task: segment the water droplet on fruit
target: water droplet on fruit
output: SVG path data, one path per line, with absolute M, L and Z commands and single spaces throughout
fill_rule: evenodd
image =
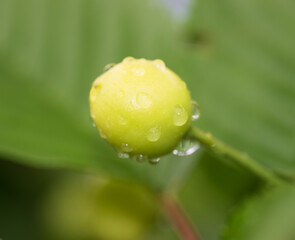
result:
M 120 89 L 119 92 L 119 97 L 124 97 L 125 95 L 125 93 L 123 89 Z
M 179 156 L 186 156 L 190 155 L 194 153 L 200 148 L 200 144 L 197 140 L 189 139 L 182 139 L 177 147 L 173 150 L 173 154 Z
M 149 158 L 149 163 L 152 164 L 158 164 L 160 162 L 160 158 L 159 157 L 157 158 Z
M 118 118 L 120 124 L 122 125 L 126 125 L 127 123 L 126 117 L 125 119 L 123 116 L 119 115 Z
M 107 64 L 104 68 L 104 71 L 107 71 L 117 64 L 113 63 L 109 63 L 111 64 Z
M 104 132 L 100 129 L 99 128 L 99 133 L 101 138 L 106 139 L 106 136 Z
M 151 95 L 148 94 L 143 92 L 141 92 L 136 95 L 136 102 L 139 107 L 144 108 L 148 108 L 150 107 L 152 103 L 152 99 Z
M 132 71 L 135 76 L 144 76 L 145 72 L 144 68 L 133 68 Z
M 193 121 L 198 119 L 200 116 L 200 107 L 198 103 L 194 101 L 192 101 L 192 119 Z
M 148 158 L 149 157 L 142 155 L 144 154 L 137 154 L 139 155 L 135 155 L 134 158 L 137 162 L 141 163 L 145 162 Z
M 96 117 L 94 113 L 91 114 L 92 119 L 95 119 Z
M 96 99 L 97 95 L 96 89 L 94 88 L 92 88 L 90 94 L 90 99 L 93 103 Z
M 135 60 L 135 58 L 131 57 L 127 57 L 123 59 L 123 63 L 125 63 L 130 62 Z
M 149 141 L 151 142 L 155 142 L 159 140 L 161 135 L 161 128 L 159 126 L 155 126 L 155 127 L 150 128 L 147 132 L 146 136 Z
M 124 142 L 121 146 L 121 150 L 125 153 L 131 152 L 133 150 L 131 146 L 129 144 L 125 143 Z
M 159 69 L 163 71 L 163 69 L 164 71 L 166 67 L 164 62 L 162 60 L 158 59 L 157 59 L 153 61 L 154 65 Z
M 118 152 L 118 157 L 124 159 L 125 159 L 130 157 L 128 153 L 120 152 Z
M 182 126 L 186 123 L 188 119 L 188 115 L 187 112 L 182 105 L 176 105 L 173 110 L 173 117 L 174 125 L 178 126 Z

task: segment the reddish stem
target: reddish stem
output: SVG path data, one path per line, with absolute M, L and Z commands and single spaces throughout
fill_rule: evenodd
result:
M 165 213 L 170 221 L 177 230 L 178 230 L 179 234 L 183 240 L 200 240 L 200 238 L 197 233 L 190 221 L 178 203 L 173 197 L 168 195 L 164 195 L 162 198 L 162 201 Z

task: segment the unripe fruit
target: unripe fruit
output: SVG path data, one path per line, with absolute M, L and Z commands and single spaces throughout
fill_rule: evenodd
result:
M 127 153 L 132 156 L 138 155 L 152 157 L 157 157 L 170 152 L 175 148 L 190 126 L 192 115 L 192 103 L 190 94 L 184 82 L 176 74 L 166 67 L 162 60 L 157 60 L 151 61 L 144 59 L 136 59 L 129 57 L 124 59 L 121 63 L 115 65 L 96 79 L 93 84 L 89 95 L 91 116 L 101 135 L 105 139 L 120 152 Z

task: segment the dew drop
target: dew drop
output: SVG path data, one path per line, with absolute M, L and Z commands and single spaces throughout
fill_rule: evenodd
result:
M 200 147 L 200 143 L 198 141 L 191 139 L 182 139 L 180 143 L 179 144 L 176 149 L 174 149 L 172 153 L 175 155 L 180 156 L 187 156 L 192 154 L 196 152 Z
M 136 102 L 139 107 L 144 108 L 148 108 L 150 107 L 152 103 L 152 99 L 151 95 L 148 94 L 143 92 L 141 92 L 136 95 Z
M 119 115 L 118 118 L 120 124 L 122 125 L 126 125 L 127 123 L 126 117 L 125 119 L 123 116 Z
M 122 144 L 121 145 L 121 150 L 125 153 L 131 152 L 133 150 L 131 146 L 129 144 L 125 143 L 124 143 Z
M 96 100 L 97 94 L 96 89 L 93 87 L 91 90 L 90 94 L 90 98 L 91 102 L 94 102 Z
M 145 72 L 144 68 L 133 68 L 132 71 L 135 76 L 144 76 Z
M 106 136 L 104 132 L 100 129 L 99 128 L 99 133 L 101 138 L 106 139 Z
M 91 114 L 92 119 L 95 119 L 96 117 L 94 113 Z
M 137 162 L 141 163 L 145 162 L 148 158 L 149 157 L 142 155 L 144 154 L 137 154 L 139 155 L 135 155 L 134 158 Z
M 176 105 L 173 110 L 173 117 L 174 125 L 177 126 L 182 126 L 186 123 L 188 119 L 188 115 L 187 112 L 182 105 Z
M 104 70 L 105 72 L 112 68 L 112 67 L 116 65 L 115 63 L 109 63 L 111 64 L 107 64 L 104 68 Z
M 193 121 L 198 119 L 200 116 L 200 111 L 201 113 L 200 108 L 200 107 L 198 103 L 194 101 L 192 101 L 192 119 Z
M 155 142 L 159 140 L 161 135 L 161 128 L 159 126 L 155 126 L 155 127 L 150 128 L 147 132 L 146 136 L 149 141 L 151 142 Z
M 159 59 L 157 59 L 153 61 L 154 65 L 159 69 L 163 71 L 164 69 L 165 71 L 166 67 L 165 63 L 161 60 Z
M 128 153 L 120 152 L 118 152 L 118 157 L 124 159 L 126 159 L 130 157 Z
M 152 164 L 158 164 L 160 162 L 160 158 L 159 157 L 157 158 L 149 158 L 149 163 Z
M 135 60 L 135 58 L 131 57 L 127 57 L 123 59 L 123 63 L 125 63 L 130 62 Z

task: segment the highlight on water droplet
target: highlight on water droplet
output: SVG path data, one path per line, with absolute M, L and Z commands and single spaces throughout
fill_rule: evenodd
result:
M 149 163 L 152 164 L 158 164 L 160 162 L 160 158 L 159 157 L 157 158 L 149 158 Z
M 147 132 L 146 136 L 149 141 L 151 142 L 155 142 L 159 140 L 161 136 L 161 127 L 157 126 L 150 128 Z
M 117 64 L 113 63 L 110 63 L 108 64 L 104 67 L 104 72 L 108 71 L 110 69 Z
M 175 155 L 180 156 L 188 156 L 194 153 L 199 149 L 200 149 L 200 144 L 197 140 L 191 139 L 182 139 L 179 144 L 176 148 L 177 149 L 174 149 L 172 153 Z
M 193 121 L 199 119 L 201 111 L 200 108 L 199 104 L 195 101 L 192 101 L 192 119 Z
M 128 153 L 122 152 L 118 152 L 118 157 L 124 159 L 126 159 L 130 157 Z
M 96 117 L 94 113 L 91 113 L 92 120 L 93 119 L 97 118 Z
M 142 154 L 137 154 L 139 155 L 135 155 L 134 158 L 137 162 L 141 163 L 145 162 L 148 158 L 148 157 Z
M 135 60 L 135 58 L 128 56 L 130 57 L 127 57 L 123 59 L 123 63 L 130 62 Z
M 144 108 L 145 108 L 145 109 L 150 107 L 152 103 L 152 99 L 151 95 L 147 94 L 149 93 L 140 92 L 138 94 L 137 92 L 136 98 L 136 102 L 139 107 Z
M 166 69 L 166 65 L 165 64 L 162 60 L 158 59 L 157 59 L 153 61 L 153 63 L 158 69 L 162 70 L 162 71 Z
M 133 68 L 132 71 L 135 76 L 144 76 L 145 72 L 145 69 L 143 68 Z
M 90 92 L 90 99 L 93 103 L 95 101 L 97 96 L 97 92 L 95 88 L 96 87 L 93 87 Z
M 123 143 L 122 145 L 121 143 L 121 148 L 122 152 L 127 153 L 131 152 L 133 150 L 131 146 L 129 144 L 125 143 Z
M 188 114 L 187 112 L 182 105 L 176 105 L 173 110 L 173 121 L 175 126 L 182 126 L 187 122 L 188 118 Z

